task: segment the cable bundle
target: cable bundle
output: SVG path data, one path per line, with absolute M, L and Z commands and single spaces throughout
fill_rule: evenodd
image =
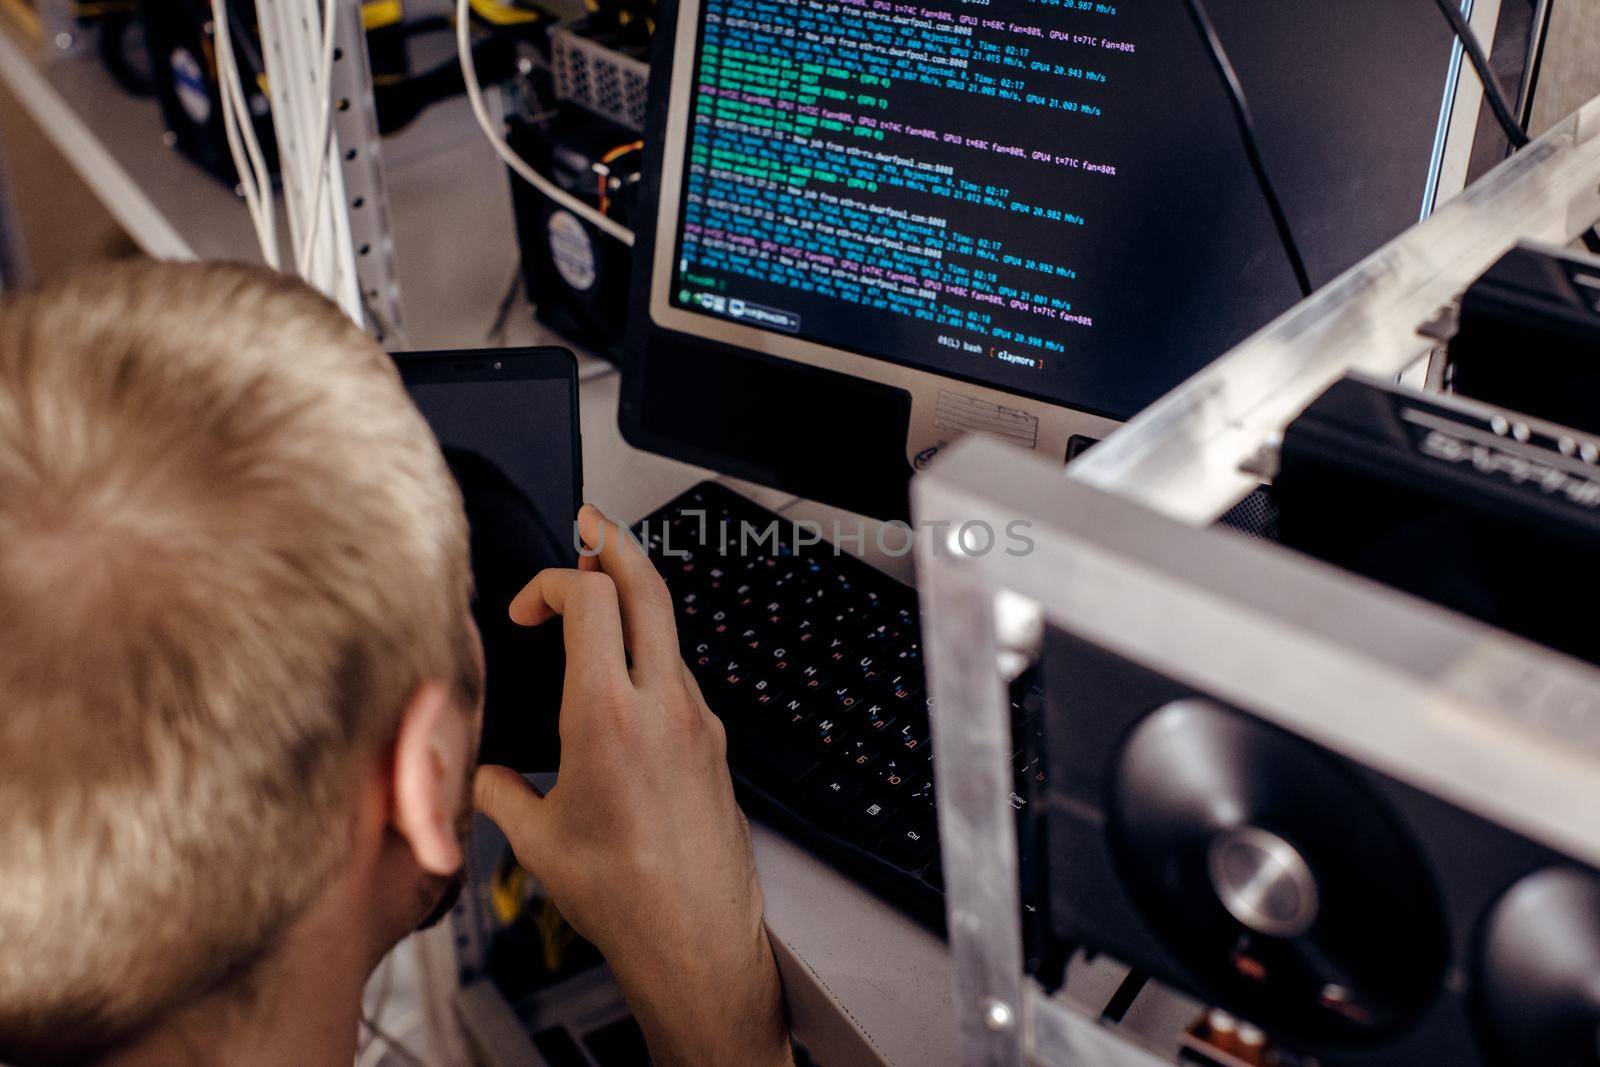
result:
M 271 175 L 265 163 L 243 87 L 243 79 L 233 47 L 227 0 L 211 0 L 222 111 L 227 141 L 264 262 L 276 271 L 286 269 L 280 247 Z M 325 291 L 332 289 L 333 277 L 313 277 L 313 259 L 328 183 L 328 152 L 332 137 L 331 81 L 337 0 L 324 0 L 319 59 L 315 88 L 321 98 L 317 142 L 320 147 L 314 174 L 300 188 L 300 197 L 286 196 L 286 209 L 298 223 L 292 230 L 299 239 L 291 266 L 294 272 Z

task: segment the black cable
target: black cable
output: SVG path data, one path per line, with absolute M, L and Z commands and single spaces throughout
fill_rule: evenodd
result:
M 1266 201 L 1279 238 L 1293 271 L 1302 296 L 1309 296 L 1312 291 L 1311 282 L 1282 205 L 1261 157 L 1252 118 L 1238 77 L 1200 0 L 1185 0 L 1197 30 L 1206 41 L 1215 70 L 1227 88 L 1234 116 L 1253 172 L 1263 197 Z
M 1100 1017 L 1102 1021 L 1113 1025 L 1121 1022 L 1137 997 L 1149 983 L 1152 975 L 1136 967 L 1131 968 L 1118 988 L 1102 1010 Z
M 1530 138 L 1521 124 L 1513 114 L 1505 90 L 1494 73 L 1474 33 L 1459 8 L 1449 0 L 1436 0 L 1437 5 L 1448 21 L 1454 34 L 1466 53 L 1480 81 L 1488 104 L 1513 149 L 1521 149 L 1530 143 Z M 1581 236 L 1582 242 L 1591 253 L 1600 254 L 1600 227 L 1586 229 Z
M 1512 112 L 1506 93 L 1490 65 L 1489 61 L 1460 8 L 1450 0 L 1436 0 L 1436 4 L 1444 15 L 1457 39 L 1463 47 L 1482 85 L 1488 105 L 1513 148 L 1519 149 L 1530 143 L 1530 139 Z
M 497 307 L 496 313 L 485 339 L 489 343 L 498 343 L 503 340 L 504 334 L 509 322 L 509 318 L 523 282 L 523 268 L 522 259 L 519 253 L 510 278 Z

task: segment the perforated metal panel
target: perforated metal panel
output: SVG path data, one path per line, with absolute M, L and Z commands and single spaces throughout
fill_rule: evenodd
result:
M 560 99 L 574 103 L 633 130 L 642 132 L 645 125 L 649 65 L 643 61 L 588 38 L 569 28 L 562 27 L 552 33 L 553 61 L 557 94 Z
M 1278 507 L 1269 489 L 1263 487 L 1248 494 L 1217 520 L 1218 525 L 1271 542 L 1278 542 L 1280 514 Z

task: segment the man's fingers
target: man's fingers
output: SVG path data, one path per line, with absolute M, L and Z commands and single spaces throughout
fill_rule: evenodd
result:
M 596 549 L 600 569 L 614 581 L 617 587 L 628 650 L 632 656 L 636 672 L 648 677 L 665 678 L 675 669 L 680 657 L 671 597 L 659 574 L 641 547 L 626 531 L 610 520 L 596 507 L 586 504 L 578 514 L 579 533 L 584 543 Z
M 549 602 L 545 588 L 540 581 L 548 571 L 540 571 L 518 592 L 508 607 L 508 613 L 511 619 L 519 625 L 531 627 L 539 625 L 550 620 L 560 613 Z
M 531 871 L 541 856 L 548 856 L 551 850 L 547 846 L 545 801 L 523 777 L 507 767 L 486 764 L 477 770 L 473 783 L 473 807 L 488 817 L 505 835 L 522 865 Z
M 578 569 L 585 571 L 593 571 L 601 569 L 600 561 L 592 543 L 584 539 L 582 516 L 583 508 L 581 507 L 578 515 L 574 520 L 578 540 L 582 542 L 584 548 L 579 552 Z
M 510 617 L 519 624 L 533 626 L 560 614 L 564 620 L 564 642 L 568 655 L 568 676 L 570 682 L 575 668 L 581 666 L 585 674 L 616 672 L 626 677 L 627 665 L 618 595 L 613 580 L 604 573 L 552 568 L 539 572 L 514 598 L 509 608 Z

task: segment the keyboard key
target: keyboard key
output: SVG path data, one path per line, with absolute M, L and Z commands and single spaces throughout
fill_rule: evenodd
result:
M 924 748 L 928 743 L 927 731 L 913 724 L 908 723 L 901 726 L 895 737 L 896 742 L 905 752 L 916 752 Z
M 832 773 L 826 772 L 820 773 L 809 780 L 808 787 L 812 796 L 831 812 L 842 812 L 864 789 L 864 783 L 862 779 L 846 770 L 840 770 Z
M 724 661 L 718 669 L 717 676 L 718 684 L 723 688 L 729 690 L 736 690 L 744 686 L 749 677 L 748 669 L 742 660 L 729 659 Z
M 787 594 L 799 588 L 804 580 L 802 569 L 796 565 L 791 565 L 772 575 L 768 585 L 769 590 L 776 594 Z
M 914 791 L 910 784 L 923 768 L 914 761 L 903 760 L 895 756 L 890 756 L 881 762 L 876 770 L 877 786 L 879 792 L 910 795 Z
M 897 722 L 894 712 L 881 703 L 877 702 L 868 702 L 862 713 L 862 721 L 864 728 L 878 734 L 887 734 L 892 726 Z
M 849 736 L 848 729 L 835 718 L 818 718 L 812 727 L 817 741 L 824 751 L 840 751 Z
M 851 660 L 855 656 L 851 643 L 841 636 L 834 636 L 827 639 L 823 644 L 824 655 L 829 665 L 841 665 Z
M 880 837 L 883 828 L 895 812 L 893 804 L 886 800 L 868 795 L 863 795 L 857 799 L 853 806 L 848 827 L 854 838 L 865 841 L 875 841 Z
M 835 632 L 847 632 L 856 630 L 867 623 L 866 611 L 858 604 L 851 603 L 839 604 L 836 599 L 832 612 L 829 616 L 830 626 Z
M 914 786 L 907 796 L 904 805 L 906 811 L 919 813 L 929 819 L 934 819 L 936 808 L 936 791 L 932 778 L 923 780 Z
M 800 698 L 790 697 L 779 702 L 782 718 L 792 727 L 804 727 L 811 723 L 816 717 L 815 712 L 806 700 Z
M 863 647 L 875 650 L 896 646 L 905 639 L 905 635 L 897 628 L 885 622 L 878 622 L 865 628 L 861 635 L 861 643 Z
M 851 738 L 844 743 L 841 755 L 845 762 L 856 769 L 864 771 L 876 765 L 883 757 L 883 751 L 874 740 L 859 736 Z
M 816 664 L 805 664 L 799 670 L 799 686 L 803 691 L 819 693 L 824 691 L 828 683 L 828 677 Z
M 919 709 L 925 705 L 919 683 L 908 675 L 901 674 L 890 679 L 888 697 L 891 706 L 908 710 Z
M 782 793 L 813 771 L 821 762 L 817 754 L 799 741 L 795 734 L 786 730 L 781 733 L 758 730 L 740 734 L 735 754 L 744 776 L 769 792 Z M 735 735 L 730 734 L 731 743 Z
M 936 843 L 936 835 L 933 820 L 910 816 L 903 815 L 893 818 L 886 828 L 882 848 L 884 859 L 906 870 L 916 870 L 925 864 Z
M 752 580 L 768 586 L 775 576 L 785 571 L 788 566 L 787 561 L 773 556 L 761 556 L 750 560 L 749 569 Z
M 850 711 L 858 706 L 861 702 L 861 697 L 857 688 L 850 685 L 837 685 L 830 687 L 830 699 L 834 707 L 842 711 Z

